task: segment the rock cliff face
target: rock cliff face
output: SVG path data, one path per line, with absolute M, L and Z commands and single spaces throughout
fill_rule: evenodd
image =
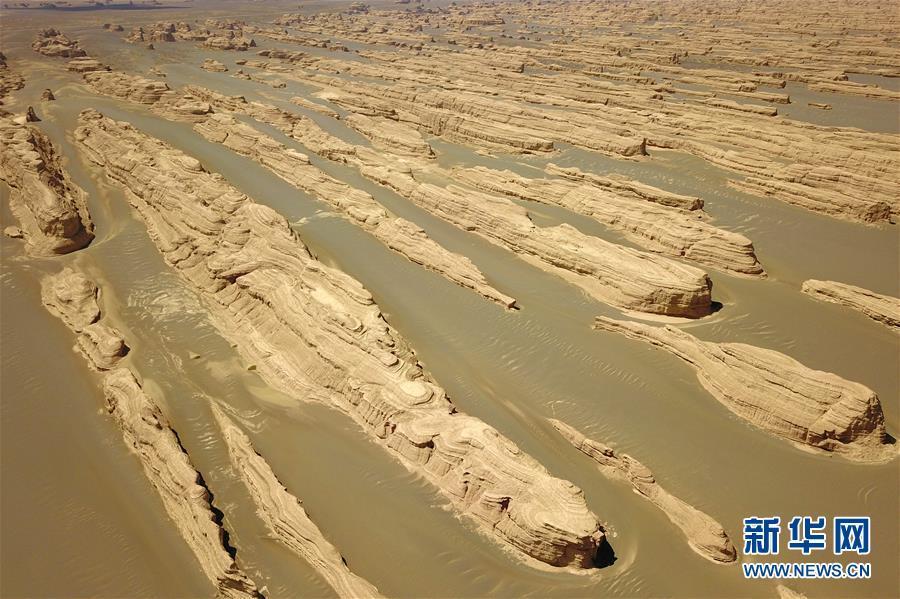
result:
M 699 381 L 712 395 L 730 410 L 754 425 L 806 448 L 812 448 L 841 454 L 850 459 L 863 462 L 877 462 L 889 460 L 897 455 L 897 449 L 885 431 L 882 407 L 876 394 L 864 385 L 846 380 L 834 374 L 810 369 L 790 357 L 775 351 L 738 343 L 722 343 L 704 342 L 681 330 L 670 326 L 660 327 L 599 317 L 595 321 L 594 329 L 620 333 L 630 338 L 644 341 L 666 350 L 687 362 L 696 370 Z
M 115 122 L 93 111 L 84 111 L 74 136 L 89 158 L 122 187 L 145 222 L 150 235 L 168 263 L 205 299 L 216 326 L 271 385 L 299 399 L 323 401 L 344 411 L 404 465 L 431 481 L 456 510 L 472 518 L 485 532 L 536 559 L 555 566 L 589 568 L 605 538 L 595 516 L 586 507 L 582 492 L 570 483 L 557 479 L 486 423 L 457 411 L 441 388 L 428 378 L 398 333 L 385 322 L 370 295 L 354 278 L 316 262 L 296 237 L 283 217 L 229 187 L 220 176 L 205 172 L 197 161 L 139 132 L 127 124 Z
M 0 178 L 10 186 L 10 207 L 19 224 L 29 254 L 43 256 L 66 253 L 85 247 L 93 238 L 93 229 L 83 191 L 71 181 L 62 166 L 61 159 L 47 136 L 33 126 L 18 124 L 8 117 L 0 117 Z
M 818 299 L 846 306 L 859 311 L 867 316 L 888 326 L 895 330 L 900 330 L 900 299 L 880 294 L 858 287 L 833 281 L 824 281 L 809 279 L 802 284 L 802 291 Z
M 661 206 L 651 202 L 633 199 L 627 195 L 615 193 L 608 188 L 558 179 L 530 179 L 511 172 L 476 167 L 458 170 L 454 175 L 460 180 L 480 190 L 557 206 L 591 217 L 612 229 L 623 233 L 638 245 L 652 251 L 683 258 L 721 270 L 743 275 L 763 275 L 764 271 L 756 257 L 752 242 L 742 235 L 720 229 L 704 221 L 701 211 L 690 212 Z
M 622 479 L 631 484 L 635 492 L 651 501 L 655 505 L 683 532 L 693 550 L 707 559 L 719 563 L 734 563 L 737 558 L 736 550 L 721 525 L 709 516 L 671 494 L 660 486 L 649 469 L 627 454 L 618 454 L 611 448 L 599 442 L 589 439 L 572 427 L 556 419 L 549 420 L 566 440 L 597 463 L 599 469 L 606 477 Z
M 210 494 L 157 403 L 145 393 L 130 370 L 126 368 L 115 368 L 104 377 L 103 388 L 108 410 L 121 429 L 126 443 L 136 454 L 148 479 L 159 495 L 167 512 L 194 553 L 206 575 L 216 587 L 218 597 L 239 599 L 260 596 L 255 585 L 239 568 L 229 552 L 221 522 L 212 510 Z
M 387 246 L 410 260 L 438 273 L 457 284 L 472 289 L 481 295 L 506 307 L 515 306 L 515 300 L 490 286 L 475 265 L 466 257 L 450 252 L 429 238 L 423 230 L 411 222 L 388 213 L 372 196 L 334 179 L 311 164 L 307 156 L 287 147 L 227 114 L 213 114 L 195 126 L 195 130 L 211 141 L 222 144 L 238 153 L 252 158 L 292 185 L 309 193 L 326 202 L 338 212 L 372 234 Z
M 310 564 L 317 573 L 335 590 L 339 597 L 366 598 L 382 597 L 374 586 L 352 573 L 340 553 L 324 536 L 302 507 L 300 500 L 288 492 L 280 482 L 264 458 L 255 451 L 249 438 L 224 412 L 221 408 L 213 404 L 212 409 L 222 431 L 232 464 L 238 475 L 247 486 L 260 516 L 276 539 Z
M 108 371 L 103 378 L 103 390 L 108 410 L 122 431 L 125 442 L 136 454 L 149 481 L 160 497 L 166 511 L 197 558 L 204 572 L 218 591 L 217 597 L 237 599 L 260 596 L 254 584 L 237 566 L 231 554 L 221 522 L 212 510 L 210 494 L 155 400 L 145 393 L 129 368 L 116 363 L 129 350 L 117 330 L 100 321 L 99 288 L 80 271 L 68 267 L 58 274 L 45 277 L 42 282 L 42 300 L 50 312 L 58 317 L 75 333 L 79 333 L 77 346 L 95 370 Z

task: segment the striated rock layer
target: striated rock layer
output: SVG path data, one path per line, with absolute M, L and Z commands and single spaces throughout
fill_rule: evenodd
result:
M 273 106 L 247 101 L 241 97 L 228 97 L 191 86 L 190 93 L 222 111 L 242 113 L 278 128 L 321 156 L 357 167 L 364 176 L 390 189 L 426 210 L 465 230 L 475 232 L 526 260 L 567 280 L 601 301 L 626 309 L 670 316 L 697 318 L 711 312 L 711 281 L 703 271 L 662 257 L 617 245 L 582 233 L 572 226 L 539 227 L 532 222 L 525 209 L 504 197 L 471 191 L 456 185 L 442 186 L 419 181 L 413 173 L 412 166 L 441 173 L 424 158 L 424 165 L 410 157 L 406 159 L 346 143 L 323 130 L 310 119 L 283 111 Z
M 885 430 L 882 407 L 876 394 L 864 385 L 846 380 L 834 374 L 810 369 L 790 357 L 775 351 L 738 343 L 722 343 L 704 342 L 681 330 L 670 326 L 656 327 L 634 322 L 619 321 L 605 317 L 597 317 L 594 329 L 620 333 L 630 338 L 641 340 L 666 350 L 687 362 L 695 369 L 700 383 L 731 411 L 758 427 L 804 447 L 839 453 L 850 459 L 862 462 L 881 462 L 896 456 L 897 451 Z
M 658 484 L 651 471 L 642 464 L 627 454 L 618 454 L 611 448 L 599 442 L 589 439 L 572 427 L 556 419 L 549 420 L 566 440 L 597 463 L 601 472 L 611 478 L 623 479 L 631 484 L 635 492 L 645 497 L 665 513 L 672 523 L 679 527 L 686 536 L 691 547 L 701 556 L 718 563 L 731 563 L 736 561 L 737 557 L 736 551 L 729 538 L 721 525 L 708 515 L 672 495 Z
M 756 257 L 753 244 L 743 235 L 723 230 L 704 221 L 700 211 L 686 211 L 670 208 L 615 192 L 608 188 L 558 179 L 532 179 L 520 176 L 510 171 L 475 167 L 456 171 L 456 178 L 478 189 L 545 204 L 556 205 L 590 217 L 614 230 L 620 231 L 637 244 L 644 248 L 743 275 L 763 275 L 764 271 Z
M 206 575 L 216 587 L 218 597 L 235 598 L 260 597 L 255 585 L 239 568 L 230 554 L 221 523 L 212 508 L 210 494 L 157 403 L 145 393 L 130 370 L 126 368 L 115 368 L 104 377 L 103 388 L 108 410 L 122 430 L 125 441 L 136 453 L 151 484 L 157 491 L 167 512 L 198 559 Z
M 894 329 L 900 329 L 900 299 L 893 297 L 876 293 L 859 287 L 833 281 L 824 281 L 809 279 L 802 284 L 802 292 L 810 295 L 818 299 L 846 306 L 859 311 L 869 317 Z
M 336 591 L 339 597 L 366 598 L 382 597 L 377 589 L 368 582 L 352 573 L 340 553 L 324 536 L 302 507 L 300 500 L 288 492 L 278 479 L 265 459 L 255 451 L 248 436 L 214 403 L 212 409 L 223 435 L 232 464 L 240 477 L 246 484 L 260 516 L 274 537 L 311 565 L 316 572 Z
M 515 300 L 490 286 L 480 271 L 468 258 L 449 251 L 429 238 L 423 229 L 411 222 L 388 213 L 371 195 L 336 180 L 311 164 L 307 156 L 287 147 L 227 114 L 213 114 L 195 126 L 195 130 L 209 140 L 222 144 L 240 154 L 250 157 L 292 185 L 320 198 L 353 222 L 371 233 L 385 245 L 412 261 L 438 273 L 457 284 L 471 289 L 483 296 L 507 307 L 514 307 Z
M 605 536 L 577 486 L 551 476 L 541 465 L 484 422 L 457 411 L 441 388 L 428 378 L 400 336 L 385 322 L 370 295 L 356 280 L 313 259 L 281 215 L 246 198 L 217 175 L 204 171 L 198 161 L 124 124 L 104 117 L 95 111 L 83 111 L 75 137 L 89 158 L 125 189 L 130 201 L 145 221 L 149 234 L 167 261 L 205 299 L 215 324 L 269 384 L 299 399 L 323 401 L 348 413 L 366 432 L 406 466 L 431 481 L 459 512 L 471 517 L 485 531 L 531 557 L 554 566 L 591 567 Z
M 168 514 L 197 558 L 204 572 L 216 587 L 218 597 L 237 599 L 260 596 L 253 582 L 238 568 L 232 556 L 220 521 L 213 511 L 209 492 L 156 402 L 145 393 L 129 368 L 115 364 L 128 349 L 118 331 L 99 321 L 101 316 L 98 300 L 100 288 L 79 271 L 67 268 L 42 280 L 42 300 L 49 311 L 61 319 L 70 329 L 79 334 L 78 347 L 96 370 L 109 370 L 102 381 L 108 410 L 122 431 L 125 442 L 136 454 L 149 481 L 159 495 Z
M 72 182 L 62 166 L 61 159 L 48 137 L 35 127 L 16 123 L 9 117 L 0 117 L 0 178 L 10 186 L 10 209 L 17 220 L 29 254 L 43 256 L 68 253 L 87 246 L 93 238 L 93 226 L 89 215 L 84 192 Z
M 306 155 L 289 148 L 227 114 L 216 113 L 208 99 L 214 96 L 202 88 L 190 87 L 189 93 L 178 95 L 162 82 L 131 75 L 113 72 L 85 74 L 85 79 L 93 88 L 101 93 L 153 106 L 154 110 L 167 117 L 196 122 L 195 130 L 207 139 L 253 159 L 292 185 L 314 195 L 329 204 L 338 212 L 372 234 L 389 248 L 416 263 L 438 273 L 454 283 L 473 290 L 481 295 L 506 307 L 515 307 L 515 299 L 492 287 L 478 268 L 465 256 L 451 252 L 431 239 L 422 228 L 409 221 L 390 214 L 370 195 L 332 178 L 310 163 Z

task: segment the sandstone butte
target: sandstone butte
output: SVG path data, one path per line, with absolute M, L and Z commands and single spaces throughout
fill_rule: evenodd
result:
M 717 563 L 734 563 L 737 559 L 736 551 L 723 527 L 711 517 L 671 494 L 660 486 L 648 468 L 627 454 L 618 454 L 610 447 L 587 437 L 572 427 L 556 419 L 550 419 L 551 423 L 562 436 L 580 451 L 591 458 L 597 465 L 602 474 L 610 478 L 623 480 L 630 484 L 636 493 L 646 498 L 659 508 L 683 533 L 692 549 L 705 558 Z
M 811 279 L 804 282 L 801 288 L 803 292 L 817 299 L 843 305 L 859 311 L 871 318 L 895 330 L 900 330 L 900 299 L 882 294 L 878 294 L 863 288 L 833 281 L 823 281 Z
M 590 568 L 606 539 L 595 515 L 588 510 L 581 490 L 568 482 L 552 477 L 541 465 L 486 423 L 457 411 L 441 388 L 429 379 L 400 335 L 386 323 L 369 293 L 355 279 L 315 261 L 281 215 L 254 202 L 230 186 L 218 175 L 204 171 L 198 161 L 120 122 L 89 110 L 82 112 L 74 137 L 89 159 L 126 190 L 128 198 L 146 224 L 150 236 L 166 260 L 205 301 L 215 325 L 270 385 L 300 400 L 319 400 L 346 412 L 368 434 L 408 468 L 431 482 L 459 513 L 467 515 L 485 532 L 525 555 L 555 567 Z
M 84 192 L 72 182 L 62 166 L 60 157 L 48 137 L 35 127 L 14 122 L 11 117 L 0 116 L 0 179 L 10 186 L 9 204 L 12 213 L 18 221 L 20 227 L 7 230 L 7 234 L 24 238 L 26 252 L 31 255 L 44 256 L 63 254 L 85 247 L 93 238 L 93 226 L 86 206 Z
M 531 221 L 526 210 L 505 197 L 470 191 L 455 184 L 444 187 L 416 180 L 412 167 L 435 170 L 435 166 L 427 160 L 421 163 L 410 157 L 403 158 L 348 143 L 327 133 L 307 117 L 286 112 L 270 105 L 247 101 L 241 97 L 229 97 L 191 85 L 185 91 L 194 97 L 209 103 L 217 111 L 239 113 L 276 127 L 322 157 L 357 167 L 364 176 L 388 188 L 417 205 L 464 230 L 475 232 L 526 260 L 567 280 L 601 301 L 626 309 L 670 316 L 697 318 L 711 312 L 711 281 L 702 270 L 659 256 L 625 247 L 583 234 L 572 226 L 538 227 Z
M 677 328 L 670 326 L 658 327 L 597 316 L 594 329 L 619 333 L 666 350 L 690 364 L 704 388 L 731 411 L 752 424 L 777 436 L 791 441 L 802 448 L 837 453 L 851 460 L 862 462 L 885 462 L 898 455 L 893 439 L 886 433 L 881 403 L 875 393 L 864 385 L 846 380 L 832 373 L 814 370 L 779 352 L 740 343 L 721 343 L 705 342 Z
M 232 464 L 239 476 L 246 484 L 260 516 L 275 539 L 310 564 L 335 591 L 339 597 L 366 598 L 376 598 L 382 596 L 374 586 L 352 573 L 341 555 L 310 519 L 299 500 L 284 488 L 267 462 L 255 451 L 249 438 L 229 417 L 221 407 L 213 403 L 212 410 L 221 430 Z
M 238 567 L 231 554 L 220 519 L 213 511 L 209 492 L 156 401 L 144 392 L 131 370 L 126 366 L 116 365 L 121 354 L 105 351 L 108 347 L 128 349 L 118 332 L 100 321 L 99 288 L 80 271 L 67 268 L 57 274 L 46 276 L 42 282 L 42 300 L 50 312 L 58 317 L 74 332 L 79 334 L 79 346 L 91 365 L 98 370 L 107 370 L 102 383 L 107 409 L 121 430 L 126 444 L 137 455 L 147 479 L 158 494 L 167 513 L 198 560 L 205 574 L 216 588 L 218 597 L 236 599 L 260 596 L 254 584 Z M 103 336 L 105 331 L 111 342 Z
M 481 271 L 466 257 L 448 250 L 431 239 L 424 230 L 413 223 L 389 213 L 370 195 L 333 178 L 311 164 L 307 156 L 287 147 L 230 115 L 214 113 L 204 94 L 179 96 L 163 82 L 115 72 L 86 73 L 85 80 L 96 90 L 104 94 L 152 106 L 158 112 L 166 117 L 194 121 L 195 130 L 210 141 L 221 144 L 238 153 L 251 158 L 293 186 L 311 194 L 332 207 L 338 213 L 370 233 L 389 248 L 418 264 L 505 307 L 515 307 L 515 299 L 499 291 L 489 284 Z

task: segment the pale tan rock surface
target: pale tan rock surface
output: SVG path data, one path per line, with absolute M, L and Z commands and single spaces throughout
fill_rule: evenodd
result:
M 430 381 L 401 337 L 384 321 L 370 294 L 355 280 L 314 260 L 283 218 L 267 207 L 253 203 L 218 176 L 204 171 L 198 161 L 141 133 L 125 123 L 115 122 L 93 111 L 83 111 L 75 137 L 89 158 L 125 189 L 164 258 L 207 303 L 214 323 L 269 384 L 301 400 L 319 400 L 347 412 L 370 436 L 406 466 L 432 483 L 459 513 L 472 517 L 482 530 L 526 555 L 551 565 L 590 568 L 605 537 L 596 517 L 588 510 L 581 491 L 568 482 L 552 477 L 541 465 L 484 422 L 456 411 L 441 388 Z
M 101 321 L 98 286 L 80 271 L 67 267 L 57 274 L 45 276 L 41 283 L 42 301 L 50 312 L 61 319 L 73 332 L 78 333 L 76 347 L 95 370 L 104 371 L 103 388 L 108 410 L 122 431 L 125 442 L 138 456 L 145 474 L 159 495 L 168 514 L 197 558 L 204 572 L 218 590 L 217 596 L 230 598 L 259 597 L 255 584 L 242 573 L 230 555 L 221 523 L 212 510 L 209 493 L 156 402 L 145 393 L 129 368 L 116 365 L 129 350 L 120 333 L 112 327 Z
M 58 30 L 51 28 L 40 30 L 32 44 L 33 50 L 41 54 L 52 57 L 60 57 L 73 58 L 85 56 L 86 52 L 80 47 L 78 41 L 69 38 Z
M 201 65 L 201 68 L 207 71 L 214 72 L 227 72 L 228 68 L 224 64 L 219 61 L 212 59 L 205 59 Z
M 41 289 L 42 301 L 49 311 L 60 319 L 74 332 L 79 333 L 89 325 L 96 322 L 100 319 L 101 313 L 99 302 L 100 291 L 97 285 L 78 270 L 67 267 L 55 275 L 49 275 L 42 280 Z
M 122 431 L 125 442 L 136 454 L 148 479 L 159 495 L 168 514 L 197 558 L 204 572 L 217 590 L 217 597 L 230 598 L 260 597 L 255 585 L 239 568 L 229 553 L 221 522 L 212 510 L 210 494 L 156 401 L 145 393 L 130 370 L 126 368 L 117 368 L 110 371 L 103 380 L 103 388 L 108 410 Z
M 311 164 L 307 156 L 287 147 L 268 136 L 226 114 L 213 114 L 195 126 L 195 130 L 208 139 L 222 144 L 238 153 L 252 158 L 292 185 L 310 193 L 329 204 L 341 214 L 372 234 L 387 246 L 410 260 L 438 273 L 457 284 L 472 289 L 481 295 L 506 307 L 515 306 L 515 300 L 490 286 L 476 266 L 463 256 L 450 252 L 429 238 L 423 229 L 411 222 L 388 213 L 371 195 L 336 180 Z
M 556 419 L 550 419 L 551 423 L 562 436 L 580 451 L 596 462 L 600 471 L 609 478 L 621 479 L 631 484 L 635 492 L 646 498 L 659 508 L 685 535 L 691 548 L 703 557 L 717 563 L 734 563 L 737 559 L 737 553 L 731 541 L 721 525 L 708 515 L 672 495 L 660 486 L 649 469 L 629 455 L 616 453 L 612 448 L 597 441 L 590 439 L 572 427 Z
M 800 446 L 840 454 L 849 459 L 862 462 L 882 462 L 896 457 L 897 450 L 885 430 L 882 406 L 876 394 L 864 385 L 846 380 L 834 374 L 811 369 L 782 353 L 745 344 L 704 342 L 684 331 L 671 326 L 660 327 L 597 316 L 594 329 L 619 333 L 664 349 L 687 362 L 694 368 L 703 387 L 734 413 L 754 425 Z
M 562 207 L 576 213 L 586 215 L 613 229 L 621 232 L 643 248 L 742 275 L 764 276 L 764 270 L 757 260 L 752 242 L 742 235 L 721 229 L 703 220 L 704 214 L 699 211 L 685 211 L 669 208 L 616 193 L 612 189 L 560 179 L 525 178 L 507 170 L 495 170 L 483 167 L 456 170 L 455 177 L 477 189 L 508 196 Z
M 202 88 L 191 86 L 185 95 L 177 95 L 164 83 L 135 76 L 112 72 L 84 77 L 98 92 L 144 104 L 149 104 L 166 117 L 196 121 L 195 130 L 209 140 L 223 145 L 238 153 L 250 157 L 292 185 L 314 195 L 369 232 L 390 248 L 412 261 L 438 273 L 448 279 L 506 307 L 515 307 L 515 299 L 492 287 L 477 267 L 466 257 L 449 251 L 432 240 L 421 227 L 389 213 L 368 194 L 332 178 L 310 163 L 307 156 L 286 147 L 272 138 L 226 114 L 215 114 L 210 100 L 218 97 Z
M 211 104 L 218 111 L 241 113 L 277 127 L 323 157 L 358 167 L 364 176 L 392 190 L 428 211 L 465 230 L 476 232 L 491 241 L 512 251 L 524 259 L 565 279 L 601 301 L 626 309 L 670 316 L 698 318 L 711 312 L 711 283 L 704 271 L 663 257 L 621 246 L 582 233 L 572 226 L 538 227 L 532 222 L 526 210 L 505 197 L 470 191 L 457 185 L 442 186 L 418 181 L 411 167 L 427 169 L 440 173 L 439 169 L 426 160 L 406 159 L 346 143 L 329 134 L 306 117 L 288 113 L 270 105 L 247 101 L 241 97 L 229 97 L 194 86 L 187 89 L 190 94 Z
M 221 430 L 232 464 L 241 480 L 246 484 L 260 516 L 274 537 L 305 561 L 332 587 L 339 597 L 374 598 L 382 596 L 375 587 L 352 572 L 339 552 L 325 537 L 303 508 L 300 500 L 289 492 L 280 482 L 266 460 L 255 451 L 249 438 L 220 407 L 213 403 L 212 410 Z
M 802 284 L 802 292 L 821 300 L 846 306 L 859 311 L 867 316 L 896 330 L 900 327 L 900 299 L 882 294 L 878 294 L 863 288 L 833 281 L 824 281 L 811 279 Z
M 47 256 L 66 253 L 83 248 L 93 240 L 93 225 L 89 215 L 84 192 L 72 182 L 62 166 L 61 158 L 48 137 L 35 127 L 14 122 L 11 118 L 0 116 L 0 179 L 10 186 L 9 206 L 22 231 L 27 253 L 38 256 Z
M 98 322 L 85 326 L 77 339 L 77 346 L 80 352 L 85 356 L 92 367 L 100 371 L 105 371 L 114 368 L 122 358 L 128 353 L 129 349 L 121 334 L 118 330 L 103 323 Z
M 352 114 L 345 118 L 344 122 L 358 131 L 371 140 L 376 147 L 400 155 L 408 155 L 429 158 L 434 157 L 434 153 L 431 147 L 417 130 L 409 126 L 393 120 L 381 118 L 374 118 L 359 114 Z

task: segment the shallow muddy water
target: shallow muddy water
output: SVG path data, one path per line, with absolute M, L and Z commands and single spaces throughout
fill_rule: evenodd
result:
M 13 107 L 36 104 L 42 88 L 52 87 L 60 100 L 38 107 L 41 128 L 57 143 L 72 177 L 87 193 L 98 236 L 86 250 L 63 258 L 26 259 L 17 240 L 0 239 L 2 254 L 2 594 L 6 596 L 207 596 L 212 591 L 111 420 L 104 413 L 97 378 L 73 349 L 74 336 L 40 304 L 39 278 L 74 261 L 103 287 L 103 311 L 132 347 L 126 362 L 142 376 L 147 391 L 163 401 L 174 429 L 210 488 L 244 570 L 273 597 L 334 595 L 313 570 L 272 539 L 233 472 L 209 406 L 216 401 L 236 418 L 279 477 L 353 569 L 390 597 L 774 596 L 774 582 L 746 581 L 738 566 L 714 566 L 691 551 L 678 528 L 625 484 L 608 480 L 547 423 L 554 416 L 646 464 L 664 488 L 717 519 L 739 546 L 742 518 L 754 515 L 871 515 L 873 522 L 872 580 L 791 582 L 790 587 L 815 597 L 892 596 L 900 576 L 896 528 L 900 481 L 897 462 L 867 467 L 835 457 L 806 453 L 739 420 L 702 388 L 690 368 L 675 357 L 636 341 L 590 329 L 594 316 L 622 314 L 477 235 L 460 230 L 361 176 L 356 169 L 322 159 L 272 128 L 249 120 L 258 129 L 309 155 L 313 165 L 375 197 L 387 209 L 422 226 L 435 241 L 470 258 L 497 289 L 518 299 L 519 310 L 505 310 L 393 253 L 364 231 L 252 161 L 203 139 L 186 124 L 167 121 L 140 107 L 94 95 L 58 62 L 37 69 L 27 46 L 32 30 L 25 26 L 3 52 L 31 69 Z M 122 191 L 97 173 L 72 143 L 79 110 L 88 106 L 119 119 L 199 159 L 244 193 L 284 214 L 315 256 L 359 279 L 458 407 L 496 427 L 555 474 L 583 488 L 589 506 L 607 526 L 616 562 L 585 575 L 533 569 L 454 514 L 430 484 L 411 474 L 334 408 L 295 400 L 268 388 L 214 328 L 202 303 L 164 262 Z M 701 196 L 716 225 L 750 236 L 770 277 L 758 281 L 710 271 L 722 310 L 687 327 L 701 339 L 745 342 L 782 351 L 808 365 L 869 385 L 880 395 L 890 434 L 900 436 L 900 349 L 896 333 L 850 310 L 814 301 L 798 291 L 807 278 L 833 279 L 898 296 L 900 255 L 896 226 L 871 227 L 829 219 L 779 202 L 741 194 L 725 184 L 732 175 L 685 154 L 659 151 L 643 161 L 623 161 L 567 147 L 549 158 L 485 157 L 461 146 L 433 140 L 440 166 L 483 165 L 541 177 L 548 162 L 602 174 L 619 173 L 674 192 Z M 155 56 L 91 25 L 70 26 L 85 48 L 118 67 L 142 73 L 158 63 L 172 87 L 194 83 L 305 114 L 351 143 L 369 143 L 343 124 L 290 104 L 291 95 L 310 97 L 312 89 L 292 82 L 284 90 L 198 69 L 203 57 L 212 56 L 232 66 L 237 54 L 200 51 L 188 43 L 164 44 Z M 587 233 L 628 245 L 618 233 L 564 209 L 523 203 L 541 227 L 567 222 Z M 2 187 L 2 227 L 10 223 L 6 188 Z M 261 47 L 293 47 L 258 38 Z

